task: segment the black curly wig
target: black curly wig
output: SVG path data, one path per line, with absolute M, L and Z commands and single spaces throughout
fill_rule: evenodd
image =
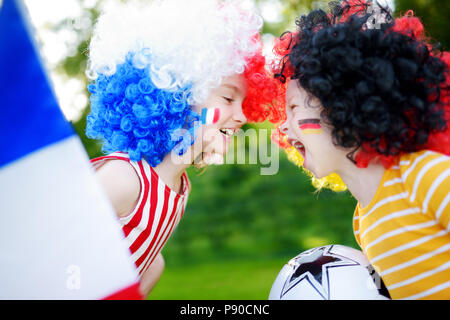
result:
M 317 10 L 297 19 L 298 33 L 282 34 L 284 44 L 288 38 L 288 48 L 283 48 L 287 54 L 282 58 L 276 76 L 283 82 L 289 77 L 296 80 L 309 94 L 318 98 L 323 106 L 322 119 L 333 128 L 332 135 L 334 144 L 351 150 L 348 154 L 348 158 L 359 166 L 366 167 L 369 161 L 358 163 L 357 150 L 372 154 L 371 158 L 382 157 L 386 166 L 387 160 L 404 153 L 409 153 L 425 149 L 431 134 L 447 130 L 447 121 L 445 113 L 448 104 L 443 97 L 448 95 L 449 87 L 446 78 L 448 71 L 448 65 L 435 54 L 435 49 L 425 41 L 415 36 L 413 32 L 397 32 L 394 19 L 381 7 L 383 22 L 376 27 L 369 27 L 374 17 L 371 13 L 371 1 L 353 1 L 330 2 L 330 13 Z

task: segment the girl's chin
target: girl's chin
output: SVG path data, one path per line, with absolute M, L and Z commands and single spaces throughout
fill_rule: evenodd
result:
M 225 135 L 220 135 L 224 138 L 221 138 L 221 140 L 216 140 L 216 142 L 212 147 L 208 153 L 215 153 L 220 155 L 225 156 L 228 151 L 229 145 L 230 147 L 231 139 L 228 137 L 223 136 Z
M 313 168 L 303 167 L 313 174 L 313 176 L 317 179 L 321 179 L 327 176 L 327 174 L 323 174 L 325 173 L 319 171 L 315 168 Z
M 304 159 L 303 163 L 303 167 L 314 175 L 315 178 L 319 178 L 318 175 L 318 173 L 315 167 L 310 165 L 310 162 L 307 156 L 305 155 L 303 155 L 303 159 Z
M 224 156 L 221 154 L 219 154 L 214 152 L 212 153 L 204 153 L 203 156 L 203 160 L 206 164 L 211 165 L 220 165 L 224 164 Z
M 230 145 L 231 141 L 231 137 L 223 135 L 222 134 L 223 148 L 223 155 L 225 155 L 227 153 L 229 145 Z
M 226 153 L 227 154 L 229 146 L 231 143 L 231 138 L 220 134 L 221 137 L 216 137 L 215 141 L 206 145 L 202 152 L 203 161 L 209 164 L 223 164 Z

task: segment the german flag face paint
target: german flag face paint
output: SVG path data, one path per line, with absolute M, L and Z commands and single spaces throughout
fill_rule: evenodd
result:
M 307 135 L 312 134 L 321 134 L 322 132 L 322 127 L 320 124 L 320 119 L 304 119 L 298 121 L 299 129 L 303 132 L 301 133 Z

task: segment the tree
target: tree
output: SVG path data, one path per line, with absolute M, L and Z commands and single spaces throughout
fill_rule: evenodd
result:
M 436 42 L 441 43 L 441 50 L 450 50 L 450 35 L 448 32 L 448 19 L 450 15 L 450 1 L 428 0 L 397 0 L 397 13 L 404 13 L 408 10 L 412 9 L 418 17 L 420 17 L 425 26 L 425 29 L 430 37 Z

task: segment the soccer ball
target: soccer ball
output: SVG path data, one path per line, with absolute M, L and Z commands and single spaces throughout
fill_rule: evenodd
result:
M 281 270 L 274 282 L 269 295 L 269 300 L 347 300 L 351 299 L 358 300 L 387 300 L 391 298 L 381 279 L 362 252 L 352 248 L 340 245 L 328 245 L 306 251 L 291 259 Z

